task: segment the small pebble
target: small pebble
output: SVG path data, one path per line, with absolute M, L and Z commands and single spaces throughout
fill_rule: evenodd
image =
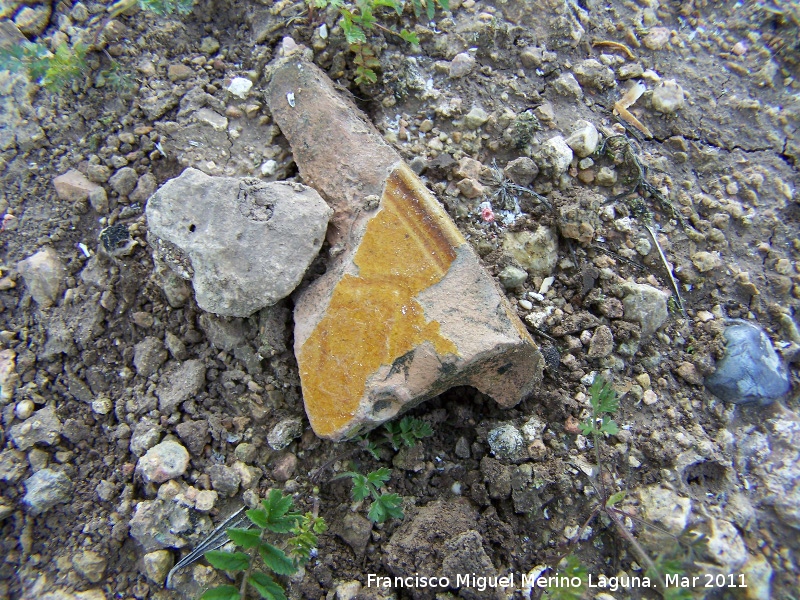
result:
M 644 391 L 642 396 L 642 400 L 644 404 L 649 406 L 654 404 L 658 401 L 658 397 L 654 391 L 650 389 Z
M 654 109 L 665 114 L 672 114 L 684 107 L 684 90 L 673 80 L 666 80 L 657 85 L 653 91 L 651 101 Z
M 16 405 L 14 413 L 17 418 L 21 420 L 24 420 L 28 418 L 33 414 L 35 407 L 34 403 L 30 400 L 25 399 L 21 401 Z
M 533 304 L 530 301 L 522 299 L 524 300 L 519 300 L 518 304 L 522 309 L 526 310 L 530 310 L 533 308 Z

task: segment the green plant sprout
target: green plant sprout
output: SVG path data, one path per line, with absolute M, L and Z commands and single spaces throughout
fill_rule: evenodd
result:
M 209 589 L 201 596 L 199 600 L 246 600 L 248 585 L 256 590 L 263 599 L 270 600 L 287 600 L 283 588 L 267 573 L 255 568 L 255 556 L 260 556 L 265 567 L 277 575 L 293 575 L 299 566 L 308 562 L 318 542 L 317 536 L 327 529 L 324 519 L 309 512 L 304 515 L 293 511 L 292 497 L 285 496 L 278 490 L 272 489 L 262 503 L 263 507 L 246 511 L 247 517 L 255 527 L 254 529 L 230 528 L 225 531 L 234 544 L 250 552 L 208 551 L 204 556 L 213 567 L 230 572 L 243 573 L 239 587 L 231 585 L 224 585 Z M 282 550 L 266 541 L 269 533 L 278 534 L 294 534 L 286 541 L 290 550 L 288 555 Z
M 57 92 L 65 88 L 88 71 L 88 66 L 86 61 L 87 47 L 79 42 L 70 47 L 67 43 L 63 43 L 57 47 L 54 53 L 49 51 L 46 45 L 38 42 L 26 42 L 6 48 L 0 48 L 0 70 L 8 70 L 13 73 L 25 70 L 30 79 L 36 82 L 52 92 Z
M 625 489 L 612 494 L 607 493 L 603 480 L 600 447 L 606 434 L 611 435 L 618 433 L 620 427 L 610 418 L 619 409 L 619 398 L 615 390 L 601 376 L 596 376 L 589 389 L 590 403 L 593 412 L 580 426 L 582 433 L 593 438 L 598 471 L 597 475 L 600 501 L 571 542 L 570 547 L 580 539 L 583 532 L 596 517 L 602 514 L 608 518 L 620 536 L 629 543 L 638 560 L 645 565 L 647 575 L 655 580 L 662 596 L 667 600 L 689 600 L 694 597 L 691 590 L 665 586 L 665 574 L 684 574 L 694 561 L 694 555 L 706 542 L 704 535 L 688 529 L 677 536 L 652 523 L 637 518 L 616 507 L 626 496 Z M 674 540 L 674 547 L 666 548 L 656 559 L 652 558 L 625 525 L 623 521 L 629 517 L 644 526 L 652 528 Z M 560 600 L 571 600 L 573 596 L 566 595 L 555 595 Z M 569 552 L 557 558 L 556 564 L 562 560 Z M 676 558 L 679 551 L 684 553 L 683 558 Z
M 388 422 L 383 425 L 384 429 L 384 439 L 375 441 L 369 440 L 366 435 L 356 438 L 363 443 L 364 447 L 376 460 L 380 460 L 379 450 L 384 443 L 388 442 L 396 452 L 402 445 L 406 447 L 414 447 L 422 438 L 433 436 L 433 431 L 430 425 L 425 421 L 411 417 L 405 416 L 398 422 Z
M 590 396 L 590 403 L 592 410 L 592 416 L 579 425 L 584 436 L 590 435 L 596 440 L 604 434 L 615 435 L 619 430 L 618 425 L 609 417 L 619 409 L 619 399 L 614 389 L 600 376 L 595 376 L 593 382 L 588 391 Z
M 403 519 L 404 515 L 401 507 L 402 499 L 400 495 L 395 493 L 388 493 L 381 491 L 391 476 L 391 470 L 384 467 L 365 476 L 355 471 L 350 471 L 340 474 L 336 479 L 348 477 L 353 480 L 352 497 L 354 501 L 359 502 L 371 496 L 373 501 L 368 513 L 369 520 L 375 523 L 382 523 L 391 518 Z
M 380 9 L 387 8 L 395 11 L 397 16 L 401 16 L 408 3 L 404 0 L 306 0 L 310 10 L 325 9 L 330 6 L 336 8 L 342 17 L 340 23 L 351 51 L 355 54 L 354 62 L 356 66 L 356 84 L 367 84 L 377 82 L 377 75 L 374 69 L 380 66 L 374 48 L 368 43 L 368 33 L 376 29 L 400 38 L 414 46 L 419 46 L 419 38 L 415 33 L 404 28 L 399 31 L 394 27 L 379 23 Z M 410 0 L 410 6 L 416 18 L 420 18 L 424 13 L 429 21 L 434 19 L 437 4 L 443 11 L 449 11 L 449 0 Z

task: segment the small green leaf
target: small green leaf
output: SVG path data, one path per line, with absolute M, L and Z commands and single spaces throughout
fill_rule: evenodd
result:
M 600 432 L 611 435 L 616 435 L 619 431 L 618 425 L 612 420 L 607 420 L 604 418 L 600 427 Z
M 367 477 L 357 473 L 353 473 L 349 475 L 352 477 L 353 483 L 352 496 L 354 501 L 358 502 L 363 500 L 369 496 L 370 494 L 369 488 L 367 484 Z
M 372 521 L 378 523 L 384 522 L 390 518 L 402 519 L 404 515 L 401 507 L 402 503 L 402 499 L 397 493 L 391 494 L 384 494 L 375 500 L 372 505 L 368 514 L 368 518 Z
M 198 600 L 242 600 L 239 591 L 235 586 L 225 585 L 207 590 Z
M 253 509 L 246 511 L 246 515 L 251 522 L 258 527 L 263 529 L 267 527 L 268 522 L 267 513 L 262 509 Z
M 434 0 L 426 0 L 426 5 L 428 21 L 432 21 L 434 19 L 435 11 Z
M 267 499 L 263 500 L 262 502 L 267 512 L 267 516 L 270 521 L 275 520 L 283 516 L 290 511 L 293 505 L 293 499 L 289 496 L 284 496 L 278 489 L 271 489 Z
M 367 39 L 363 30 L 353 22 L 352 14 L 348 11 L 342 9 L 342 20 L 341 25 L 346 39 L 349 44 L 357 44 L 366 43 Z
M 231 528 L 226 531 L 229 538 L 236 544 L 244 549 L 248 549 L 256 547 L 261 543 L 259 531 L 243 529 Z
M 369 473 L 366 478 L 367 482 L 373 486 L 378 489 L 384 486 L 385 483 L 388 482 L 391 477 L 391 470 L 385 467 L 383 467 L 374 472 Z
M 445 12 L 446 11 L 450 11 L 449 2 L 449 0 L 438 0 L 439 4 Z
M 610 497 L 606 503 L 606 507 L 608 508 L 612 507 L 616 504 L 624 499 L 627 493 L 623 490 L 614 494 Z
M 267 574 L 259 572 L 253 572 L 248 579 L 248 583 L 266 600 L 286 600 L 284 590 L 270 577 Z
M 583 435 L 586 436 L 593 434 L 596 430 L 594 428 L 592 420 L 587 420 L 587 421 L 579 423 L 579 426 Z
M 231 552 L 211 550 L 205 553 L 205 558 L 213 567 L 227 571 L 243 571 L 247 569 L 250 564 L 250 558 L 247 554 L 240 552 L 231 553 Z
M 615 390 L 600 376 L 596 375 L 589 389 L 590 403 L 597 414 L 607 413 L 612 414 L 618 410 L 619 404 L 618 396 Z
M 290 558 L 281 550 L 269 544 L 264 543 L 259 548 L 259 552 L 264 562 L 271 570 L 280 575 L 289 575 L 294 574 L 297 570 Z

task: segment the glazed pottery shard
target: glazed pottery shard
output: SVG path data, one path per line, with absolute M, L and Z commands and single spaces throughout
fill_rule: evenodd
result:
M 333 240 L 341 248 L 324 274 L 298 297 L 295 309 L 295 352 L 299 366 L 305 406 L 313 429 L 322 437 L 339 440 L 375 426 L 422 401 L 458 385 L 470 385 L 495 398 L 503 406 L 513 406 L 532 391 L 541 378 L 542 355 L 492 279 L 480 265 L 475 253 L 433 196 L 354 106 L 340 97 L 322 71 L 295 55 L 276 61 L 267 91 L 272 115 L 292 146 L 301 174 L 321 192 L 335 209 Z M 287 93 L 294 92 L 294 107 L 286 102 Z M 366 196 L 379 196 L 377 205 Z

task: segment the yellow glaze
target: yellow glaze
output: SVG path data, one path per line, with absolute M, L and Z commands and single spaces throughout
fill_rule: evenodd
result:
M 306 410 L 315 432 L 322 437 L 344 429 L 356 412 L 364 394 L 367 380 L 382 365 L 389 365 L 427 340 L 439 355 L 458 354 L 456 344 L 441 335 L 438 322 L 426 320 L 423 308 L 415 299 L 418 294 L 443 279 L 456 257 L 455 248 L 466 242 L 438 203 L 407 166 L 401 164 L 387 179 L 379 211 L 368 223 L 361 243 L 353 259 L 359 271 L 358 276 L 347 274 L 336 285 L 324 316 L 304 343 L 297 356 L 301 375 Z

